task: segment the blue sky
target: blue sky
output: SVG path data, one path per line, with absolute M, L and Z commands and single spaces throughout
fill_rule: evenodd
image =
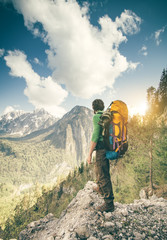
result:
M 167 68 L 167 19 L 166 15 L 167 3 L 165 0 L 139 0 L 134 1 L 130 0 L 78 1 L 69 1 L 59 0 L 55 1 L 47 0 L 0 0 L 0 115 L 12 109 L 19 109 L 27 111 L 31 111 L 37 108 L 43 108 L 52 114 L 60 116 L 76 105 L 82 105 L 91 108 L 91 103 L 96 98 L 102 98 L 107 108 L 112 100 L 120 99 L 124 101 L 128 104 L 131 113 L 137 112 L 141 112 L 144 107 L 146 99 L 146 91 L 151 86 L 158 87 L 158 85 L 163 68 Z

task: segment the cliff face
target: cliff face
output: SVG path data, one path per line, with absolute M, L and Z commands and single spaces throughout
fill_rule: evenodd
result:
M 83 190 L 79 191 L 77 195 L 62 214 L 59 219 L 55 219 L 52 214 L 47 215 L 46 217 L 28 225 L 25 230 L 20 233 L 19 240 L 39 239 L 42 240 L 75 240 L 79 239 L 98 240 L 127 239 L 131 240 L 148 239 L 167 239 L 167 200 L 153 196 L 149 199 L 145 199 L 135 200 L 134 203 L 126 204 L 115 203 L 115 211 L 111 213 L 101 213 L 96 210 L 96 208 L 99 204 L 103 203 L 103 199 L 96 193 L 92 190 L 94 183 L 92 182 L 88 182 Z
M 70 171 L 72 171 L 76 166 L 80 166 L 81 161 L 86 161 L 93 128 L 92 123 L 93 111 L 85 107 L 80 106 L 76 106 L 62 118 L 48 128 L 42 129 L 22 137 L 15 137 L 11 138 L 7 137 L 7 139 L 0 137 L 0 172 L 1 182 L 6 184 L 10 183 L 17 184 L 28 184 L 33 182 L 44 183 L 54 183 L 60 179 L 66 177 Z M 33 121 L 42 119 L 42 115 L 47 115 L 42 111 L 36 111 L 29 121 L 30 126 Z M 12 114 L 6 116 L 7 119 L 11 120 L 11 118 L 18 120 L 18 115 L 10 115 Z M 20 113 L 22 117 L 23 120 L 23 114 Z M 37 117 L 38 114 L 39 119 Z
M 76 106 L 54 125 L 54 129 L 51 134 L 50 134 L 44 139 L 46 140 L 50 140 L 50 143 L 59 149 L 63 149 L 75 159 L 79 162 L 80 162 L 84 159 L 86 159 L 86 155 L 87 155 L 91 137 L 93 129 L 92 121 L 93 113 L 90 109 L 86 108 L 87 107 Z

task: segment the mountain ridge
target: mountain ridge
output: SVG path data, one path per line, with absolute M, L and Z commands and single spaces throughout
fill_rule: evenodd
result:
M 82 161 L 84 157 L 85 157 L 88 150 L 88 147 L 90 140 L 93 128 L 92 127 L 92 123 L 93 111 L 85 107 L 81 106 L 75 106 L 72 110 L 64 115 L 63 118 L 54 124 L 55 128 L 55 131 L 45 137 L 44 140 L 49 140 L 51 144 L 55 146 L 55 148 L 58 148 L 65 149 L 73 155 L 74 154 L 77 160 L 78 161 Z
M 47 128 L 38 130 L 31 133 L 25 136 L 17 138 L 7 138 L 8 140 L 17 141 L 37 141 L 35 142 L 48 141 L 57 149 L 65 149 L 65 151 L 71 153 L 74 159 L 77 159 L 77 162 L 81 162 L 86 156 L 88 150 L 88 146 L 90 141 L 93 128 L 92 123 L 93 111 L 86 107 L 77 105 L 73 108 L 60 119 L 51 125 Z
M 45 129 L 50 126 L 54 124 L 58 119 L 53 116 L 47 112 L 43 109 L 37 109 L 32 112 L 17 111 L 13 111 L 1 116 L 0 119 L 0 134 L 4 136 L 6 135 L 11 136 L 24 136 L 29 134 L 37 130 Z
M 92 114 L 93 114 L 91 110 L 81 106 L 76 106 L 68 113 L 61 119 L 60 119 L 55 123 L 47 128 L 33 132 L 30 134 L 23 137 L 16 138 L 12 137 L 0 137 L 0 149 L 1 171 L 1 179 L 5 181 L 10 178 L 13 182 L 18 182 L 17 176 L 18 176 L 27 183 L 28 178 L 39 181 L 44 181 L 46 178 L 51 180 L 51 177 L 59 177 L 58 174 L 63 175 L 62 167 L 66 164 L 72 170 L 75 166 L 79 166 L 82 161 L 86 162 L 86 157 L 92 132 Z M 53 170 L 49 174 L 50 168 L 51 165 Z M 64 173 L 67 173 L 66 169 L 64 169 Z M 12 170 L 11 172 L 9 169 L 9 165 Z M 23 170 L 26 171 L 23 175 Z M 45 176 L 46 173 L 49 177 Z

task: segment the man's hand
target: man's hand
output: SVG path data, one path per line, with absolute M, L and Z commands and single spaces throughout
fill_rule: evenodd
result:
M 88 164 L 92 164 L 92 160 L 91 162 L 92 158 L 92 155 L 89 155 L 87 159 Z
M 98 143 L 96 143 L 92 141 L 91 140 L 89 154 L 87 160 L 88 164 L 92 164 L 92 160 L 91 162 L 92 158 L 92 154 L 97 144 Z

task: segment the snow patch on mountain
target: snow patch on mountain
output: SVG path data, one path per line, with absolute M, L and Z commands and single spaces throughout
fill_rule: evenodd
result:
M 37 109 L 32 112 L 16 111 L 9 112 L 6 114 L 0 117 L 0 134 L 3 135 L 10 135 L 24 136 L 38 130 L 44 129 L 54 124 L 58 119 L 53 116 L 47 112 L 43 109 Z

